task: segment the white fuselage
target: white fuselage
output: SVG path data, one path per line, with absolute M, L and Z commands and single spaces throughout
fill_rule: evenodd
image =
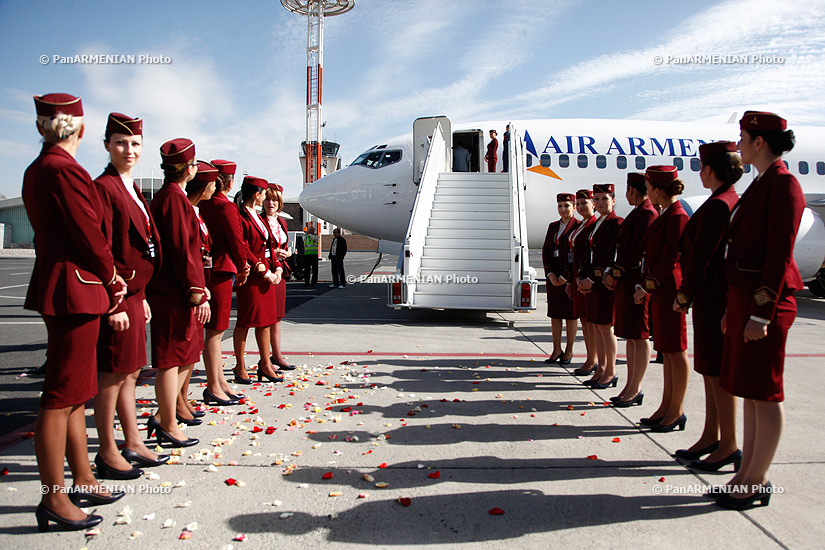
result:
M 710 124 L 588 119 L 509 120 L 526 146 L 526 207 L 529 248 L 541 249 L 548 224 L 557 218 L 556 194 L 591 187 L 595 183 L 614 183 L 616 187 L 616 212 L 624 217 L 631 209 L 624 197 L 626 174 L 632 171 L 643 172 L 647 166 L 663 164 L 681 166 L 680 177 L 685 184 L 685 191 L 681 198 L 692 213 L 711 192 L 703 187 L 699 176 L 698 148 L 701 143 L 722 140 L 739 141 L 739 124 Z M 408 134 L 382 143 L 361 155 L 362 160 L 321 179 L 307 187 L 300 195 L 301 205 L 316 216 L 357 233 L 388 241 L 403 242 L 417 191 L 413 178 L 412 134 Z M 796 147 L 783 158 L 800 183 L 809 205 L 823 213 L 825 195 L 825 128 L 795 127 Z M 795 256 L 804 278 L 813 277 L 825 258 L 825 225 L 813 212 L 807 212 L 798 240 Z M 498 131 L 498 172 L 502 169 L 502 140 L 507 120 L 453 125 L 452 136 L 476 132 L 482 147 L 470 154 L 484 156 L 490 128 Z M 757 174 L 750 166 L 735 188 L 741 194 Z M 482 159 L 478 164 L 482 173 L 488 168 Z M 387 154 L 381 163 L 382 151 Z

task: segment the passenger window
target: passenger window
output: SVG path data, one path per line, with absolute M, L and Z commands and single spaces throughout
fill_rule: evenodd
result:
M 807 162 L 805 161 L 800 161 L 799 164 L 799 170 L 800 174 L 805 175 L 809 174 L 809 167 Z
M 529 168 L 532 166 L 533 160 L 533 156 L 531 155 L 527 155 L 526 162 L 526 167 Z
M 543 154 L 542 154 L 540 158 L 540 162 L 541 166 L 547 168 L 551 166 L 551 158 L 550 154 L 545 153 Z
M 646 167 L 646 162 L 645 158 L 641 156 L 637 156 L 635 159 L 635 165 L 638 170 L 644 170 Z
M 816 171 L 818 175 L 825 175 L 825 162 L 819 161 L 816 164 Z
M 683 159 L 679 157 L 675 157 L 674 159 L 673 157 L 673 164 L 677 169 L 678 171 L 682 171 L 684 168 L 684 164 Z
M 627 165 L 627 160 L 625 156 L 618 156 L 616 160 L 617 164 L 617 168 L 622 169 L 626 169 Z
M 577 164 L 579 168 L 587 168 L 588 164 L 588 160 L 587 155 L 578 155 L 577 158 Z
M 700 159 L 695 157 L 690 159 L 690 169 L 695 172 L 698 172 L 700 169 Z
M 559 156 L 559 165 L 561 168 L 565 168 L 569 167 L 569 156 L 565 154 Z
M 598 155 L 596 158 L 596 164 L 597 168 L 602 169 L 606 168 L 606 157 L 603 155 Z

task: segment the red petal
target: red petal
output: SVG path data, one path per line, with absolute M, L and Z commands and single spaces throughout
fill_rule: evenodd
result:
M 664 482 L 665 480 L 665 478 L 664 477 L 660 477 L 658 481 L 660 482 Z
M 436 472 L 431 473 L 426 477 L 433 479 L 438 479 L 442 476 L 440 476 L 440 471 L 436 471 Z
M 505 511 L 500 508 L 496 507 L 495 507 L 491 509 L 487 512 L 491 515 L 501 515 L 505 514 Z
M 411 504 L 411 499 L 406 497 L 402 497 L 397 500 L 398 502 L 408 508 Z
M 327 472 L 322 475 L 322 479 L 332 479 L 334 475 L 333 472 Z
M 614 437 L 616 438 L 613 438 L 612 442 L 616 443 L 621 442 L 621 439 L 618 437 Z
M 232 478 L 229 478 L 224 481 L 228 486 L 232 486 L 235 485 L 235 484 L 237 480 L 236 480 Z
M 386 463 L 380 463 L 378 467 L 382 469 L 386 469 L 388 466 L 388 464 Z
M 598 459 L 597 455 L 588 455 L 587 458 L 591 460 L 596 460 Z

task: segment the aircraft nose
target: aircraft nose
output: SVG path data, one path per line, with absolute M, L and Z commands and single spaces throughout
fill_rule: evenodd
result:
M 330 174 L 307 186 L 300 194 L 298 199 L 302 208 L 316 216 L 325 220 L 332 221 L 336 219 L 335 212 L 335 199 L 337 180 L 336 174 Z

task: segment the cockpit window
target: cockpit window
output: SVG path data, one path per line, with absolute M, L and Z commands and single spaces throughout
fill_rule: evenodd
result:
M 402 157 L 402 150 L 370 150 L 361 154 L 351 165 L 360 165 L 376 169 L 399 162 Z

